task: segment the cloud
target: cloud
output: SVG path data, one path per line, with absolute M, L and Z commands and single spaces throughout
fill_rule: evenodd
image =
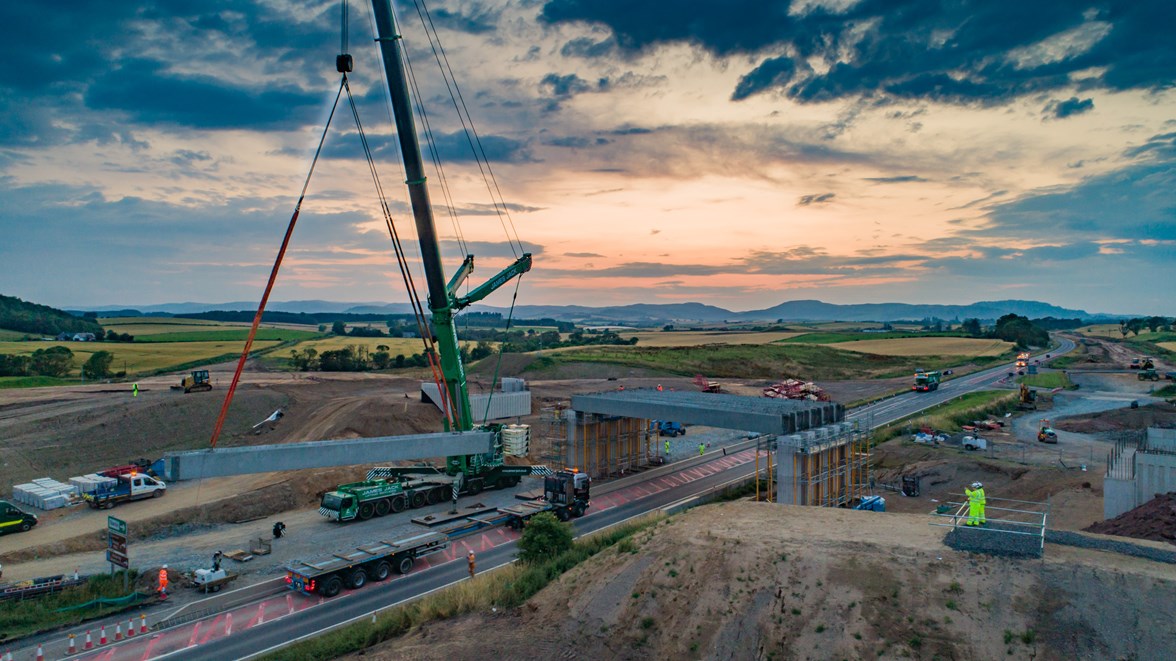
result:
M 809 206 L 815 204 L 822 204 L 830 202 L 835 197 L 834 193 L 830 192 L 828 193 L 804 195 L 799 198 L 798 202 L 798 206 Z
M 570 252 L 566 253 L 563 253 L 563 256 L 575 258 L 602 258 L 605 256 L 597 253 L 587 252 Z
M 1080 79 L 1085 88 L 1163 90 L 1176 84 L 1176 40 L 1159 27 L 1176 23 L 1176 10 L 1169 0 L 1139 0 L 1092 7 L 1061 0 L 974 0 L 952 3 L 929 3 L 922 0 L 869 0 L 796 4 L 789 0 L 732 0 L 723 4 L 704 0 L 683 0 L 669 13 L 657 0 L 547 0 L 539 17 L 549 24 L 580 23 L 607 27 L 620 50 L 634 57 L 668 44 L 688 44 L 720 58 L 746 55 L 759 60 L 737 83 L 731 98 L 738 100 L 773 90 L 804 103 L 873 95 L 971 105 L 1003 104 L 1019 96 L 1069 89 Z
M 1091 111 L 1094 107 L 1093 99 L 1091 97 L 1080 101 L 1076 96 L 1065 100 L 1052 100 L 1046 104 L 1042 111 L 1046 119 L 1062 119 Z
M 862 180 L 878 183 L 899 183 L 922 182 L 929 181 L 926 178 L 915 175 L 899 175 L 901 176 L 883 177 L 866 177 Z

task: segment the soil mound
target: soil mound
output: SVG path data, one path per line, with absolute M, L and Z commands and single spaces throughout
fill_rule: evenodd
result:
M 1086 528 L 1089 532 L 1165 542 L 1176 545 L 1176 492 L 1159 495 L 1148 503 L 1122 514 L 1116 518 L 1096 523 Z
M 350 659 L 643 659 L 841 659 L 913 658 L 971 659 L 1176 658 L 1176 645 L 1168 633 L 1171 608 L 1176 607 L 1176 581 L 1166 565 L 1163 573 L 1142 560 L 1067 548 L 1035 561 L 963 554 L 944 547 L 942 530 L 928 525 L 925 516 L 738 502 L 697 508 L 660 524 L 571 570 L 518 609 L 483 613 L 432 623 Z

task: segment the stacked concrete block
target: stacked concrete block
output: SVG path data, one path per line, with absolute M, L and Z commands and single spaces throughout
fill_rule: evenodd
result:
M 71 477 L 68 482 L 77 488 L 80 493 L 93 493 L 104 487 L 112 485 L 117 482 L 116 478 L 109 477 L 97 474 L 87 474 L 87 475 Z
M 13 486 L 13 496 L 16 501 L 43 510 L 50 510 L 60 508 L 70 504 L 80 491 L 75 485 L 62 483 L 50 478 L 38 478 L 29 483 Z

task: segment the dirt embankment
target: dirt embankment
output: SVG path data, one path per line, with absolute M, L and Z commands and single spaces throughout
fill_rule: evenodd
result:
M 403 638 L 365 652 L 363 659 L 475 660 L 491 656 L 504 659 L 872 659 L 892 657 L 962 659 L 1174 658 L 1176 647 L 1168 620 L 1176 601 L 1176 579 L 1169 566 L 1081 550 L 1048 548 L 1045 561 L 1021 561 L 957 553 L 941 545 L 942 531 L 927 525 L 926 517 L 748 503 L 733 503 L 695 509 L 639 536 L 634 547 L 608 551 L 569 572 L 518 610 L 479 614 L 427 625 Z
M 1117 432 L 1131 430 L 1143 430 L 1149 427 L 1176 427 L 1176 404 L 1163 402 L 1145 405 L 1134 409 L 1127 407 L 1074 416 L 1070 416 L 1056 420 L 1052 424 L 1057 429 L 1074 432 L 1085 433 Z
M 1152 500 L 1139 507 L 1124 513 L 1116 518 L 1096 523 L 1085 529 L 1091 532 L 1165 542 L 1176 546 L 1176 492 L 1158 495 Z

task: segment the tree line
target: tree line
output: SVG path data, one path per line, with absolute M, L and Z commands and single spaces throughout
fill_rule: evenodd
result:
M 43 305 L 27 302 L 15 297 L 0 295 L 0 328 L 37 335 L 57 335 L 61 333 L 77 333 L 88 332 L 97 335 L 103 334 L 103 330 L 97 321 L 96 314 L 90 313 L 84 317 L 77 317 L 65 311 Z
M 1145 328 L 1152 332 L 1167 332 L 1171 331 L 1176 320 L 1160 316 L 1152 316 L 1144 318 L 1135 318 L 1120 322 L 1120 331 L 1124 338 L 1130 333 L 1136 336 Z
M 1034 323 L 1026 317 L 1010 313 L 999 318 L 992 327 L 985 328 L 977 318 L 965 319 L 961 325 L 961 330 L 969 336 L 980 338 L 998 339 L 1014 343 L 1016 349 L 1027 349 L 1034 346 L 1040 347 L 1049 345 L 1049 335 L 1047 331 Z
M 62 378 L 69 375 L 75 364 L 75 356 L 68 347 L 57 345 L 34 351 L 31 355 L 20 355 L 0 354 L 0 376 L 12 376 L 17 377 L 40 376 Z M 114 373 L 111 369 L 114 355 L 107 351 L 97 351 L 92 354 L 82 366 L 81 371 L 84 378 L 97 380 L 114 376 L 125 376 L 125 372 Z

